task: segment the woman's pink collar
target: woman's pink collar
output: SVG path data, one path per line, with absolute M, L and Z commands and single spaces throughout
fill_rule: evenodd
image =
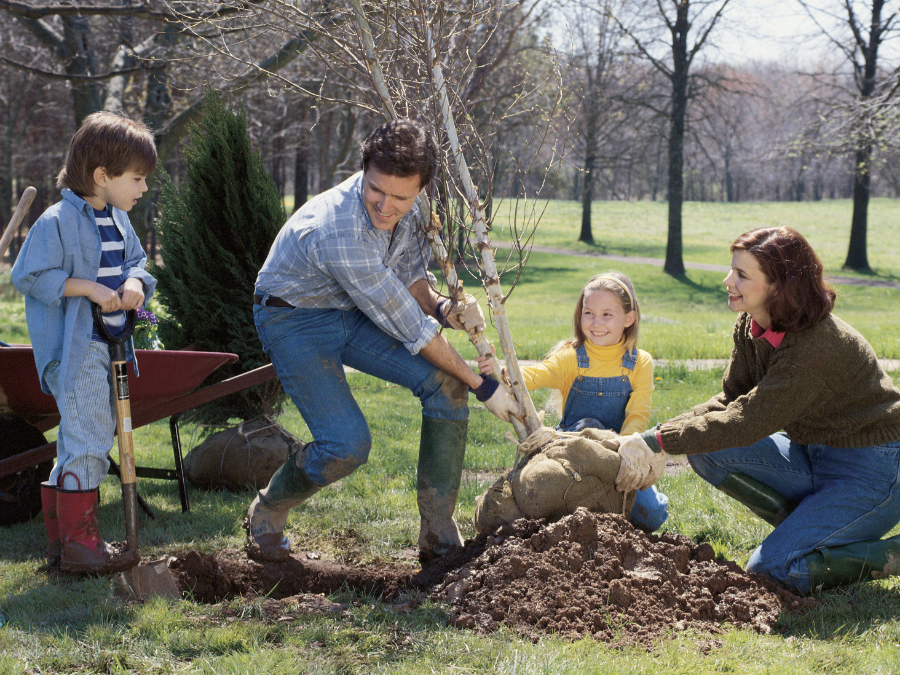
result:
M 751 327 L 750 325 L 751 335 L 755 338 L 762 338 L 767 340 L 776 350 L 780 345 L 784 338 L 785 334 L 784 332 L 776 332 L 769 329 L 763 329 L 755 320 L 751 318 Z

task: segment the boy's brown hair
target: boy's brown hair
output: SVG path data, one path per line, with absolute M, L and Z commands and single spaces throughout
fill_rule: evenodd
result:
M 154 171 L 157 161 L 157 154 L 152 134 L 144 123 L 113 112 L 95 112 L 86 118 L 71 140 L 62 170 L 58 174 L 56 184 L 58 188 L 67 188 L 81 197 L 93 196 L 95 191 L 94 170 L 99 167 L 104 167 L 109 177 L 114 178 L 132 170 L 146 176 Z

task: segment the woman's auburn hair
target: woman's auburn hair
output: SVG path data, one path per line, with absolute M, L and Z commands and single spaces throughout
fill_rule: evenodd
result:
M 833 309 L 836 296 L 835 291 L 823 281 L 823 265 L 806 239 L 797 231 L 789 227 L 756 228 L 739 236 L 731 245 L 731 252 L 742 250 L 749 252 L 757 261 L 762 271 L 774 286 L 768 300 L 767 310 L 771 320 L 771 330 L 779 332 L 796 332 L 812 328 L 827 318 Z

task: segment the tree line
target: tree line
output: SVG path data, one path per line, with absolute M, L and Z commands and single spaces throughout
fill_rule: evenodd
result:
M 583 214 L 580 228 L 573 223 L 573 237 L 592 243 L 591 205 L 596 199 L 663 200 L 670 204 L 666 272 L 681 275 L 681 205 L 684 200 L 717 201 L 853 199 L 853 222 L 848 224 L 848 268 L 867 270 L 865 216 L 869 196 L 897 197 L 900 190 L 897 132 L 898 63 L 878 52 L 895 27 L 897 2 L 837 0 L 823 13 L 799 0 L 792 6 L 812 16 L 834 52 L 803 72 L 770 62 L 728 64 L 716 60 L 716 41 L 726 28 L 732 0 L 506 0 L 433 0 L 421 20 L 437 38 L 436 47 L 454 90 L 453 111 L 474 176 L 489 208 L 491 199 L 526 196 L 580 200 Z M 247 110 L 251 137 L 278 189 L 299 204 L 357 170 L 359 139 L 380 120 L 382 107 L 364 62 L 372 48 L 399 70 L 390 96 L 402 104 L 398 113 L 438 117 L 414 62 L 393 58 L 417 30 L 398 4 L 382 0 L 366 3 L 368 14 L 378 19 L 374 44 L 365 47 L 356 33 L 348 0 L 245 0 L 240 2 L 99 0 L 70 3 L 0 1 L 0 29 L 6 37 L 0 57 L 0 213 L 6 222 L 26 184 L 39 188 L 31 220 L 59 196 L 53 184 L 69 139 L 86 114 L 104 108 L 144 118 L 156 135 L 161 167 L 177 181 L 183 173 L 182 142 L 191 123 L 198 121 L 205 85 L 221 90 Z M 131 214 L 151 253 L 155 249 L 153 194 Z

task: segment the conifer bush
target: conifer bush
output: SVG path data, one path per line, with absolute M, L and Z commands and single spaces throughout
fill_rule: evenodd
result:
M 207 89 L 201 123 L 189 129 L 189 144 L 183 152 L 187 178 L 178 185 L 168 175 L 163 174 L 157 231 L 161 245 L 162 265 L 152 265 L 151 273 L 158 279 L 157 296 L 167 311 L 159 319 L 159 334 L 168 349 L 189 348 L 200 351 L 223 351 L 238 354 L 239 360 L 212 373 L 205 385 L 254 369 L 268 363 L 254 326 L 252 313 L 254 281 L 285 218 L 282 197 L 263 165 L 260 155 L 252 149 L 243 107 L 231 112 L 219 91 Z M 206 404 L 191 414 L 192 419 L 210 425 L 223 424 L 232 418 L 247 419 L 262 414 L 277 414 L 285 397 L 278 379 Z

